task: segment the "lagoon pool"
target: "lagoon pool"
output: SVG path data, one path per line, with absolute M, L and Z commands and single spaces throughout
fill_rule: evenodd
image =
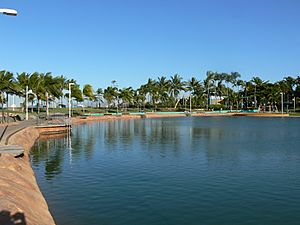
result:
M 300 118 L 210 117 L 181 117 L 179 118 L 167 118 L 123 120 L 90 123 L 73 127 L 72 137 L 37 142 L 32 150 L 31 161 L 39 185 L 49 205 L 50 210 L 58 225 L 175 225 L 236 225 L 240 224 L 247 225 L 296 225 L 300 222 Z

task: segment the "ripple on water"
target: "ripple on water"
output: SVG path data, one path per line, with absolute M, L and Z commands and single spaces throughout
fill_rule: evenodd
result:
M 274 225 L 278 224 L 293 225 L 300 221 L 300 153 L 299 149 L 300 139 L 299 128 L 300 120 L 249 118 L 166 118 L 162 119 L 133 120 L 104 122 L 74 127 L 72 139 L 72 151 L 67 140 L 55 140 L 39 143 L 33 150 L 32 163 L 37 179 L 58 224 L 98 224 L 121 225 L 126 224 L 137 225 L 216 224 L 228 225 L 237 224 L 253 225 L 252 224 Z

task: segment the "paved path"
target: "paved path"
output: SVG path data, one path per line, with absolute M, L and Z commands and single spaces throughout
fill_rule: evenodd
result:
M 1 138 L 0 142 L 0 146 L 2 145 L 6 145 L 7 138 L 8 138 L 13 134 L 29 126 L 34 125 L 36 124 L 36 120 L 30 120 L 26 121 L 19 122 L 16 124 L 5 124 L 0 126 L 0 138 Z M 4 130 L 6 132 L 3 134 Z M 6 126 L 6 125 L 8 125 L 7 129 Z M 2 135 L 2 139 L 1 137 Z

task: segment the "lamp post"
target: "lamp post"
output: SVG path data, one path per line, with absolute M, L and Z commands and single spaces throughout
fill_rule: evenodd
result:
M 13 16 L 17 16 L 17 11 L 13 9 L 0 8 L 0 13 L 6 15 Z
M 26 91 L 25 96 L 25 105 L 26 109 L 25 110 L 26 114 L 25 119 L 28 120 L 28 94 L 31 94 L 35 96 L 36 98 L 36 94 L 33 93 L 32 90 L 28 90 L 28 86 L 26 86 L 26 88 L 25 93 Z
M 296 112 L 296 97 L 293 98 L 294 104 L 294 112 Z
M 26 105 L 26 120 L 28 120 L 28 86 L 26 86 L 26 101 L 25 99 L 26 103 L 25 102 Z
M 256 83 L 255 85 L 255 89 L 254 98 L 255 110 L 257 108 L 257 104 L 256 91 Z
M 190 94 L 190 113 L 192 113 L 192 94 Z
M 283 115 L 283 92 L 280 92 L 281 96 L 281 112 Z
M 69 97 L 68 95 L 69 99 L 68 98 L 69 102 L 69 116 L 67 117 L 71 118 L 71 86 L 75 84 L 76 83 L 69 83 Z

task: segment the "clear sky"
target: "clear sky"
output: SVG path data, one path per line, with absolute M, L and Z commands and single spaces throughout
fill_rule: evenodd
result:
M 259 75 L 265 80 L 276 81 L 288 75 L 300 75 L 300 0 L 294 0 L 27 0 L 0 0 L 0 8 L 16 8 L 20 14 L 16 17 L 11 17 L 0 15 L 0 70 L 4 69 L 14 72 L 51 72 L 55 75 L 63 75 L 76 79 L 80 84 L 91 83 L 95 89 L 99 87 L 106 87 L 113 80 L 117 80 L 119 87 L 130 86 L 136 87 L 146 82 L 149 77 L 156 78 L 161 75 L 170 76 L 178 73 L 185 79 L 195 76 L 202 80 L 207 70 L 223 72 L 239 71 L 244 79 L 249 79 L 254 76 Z

